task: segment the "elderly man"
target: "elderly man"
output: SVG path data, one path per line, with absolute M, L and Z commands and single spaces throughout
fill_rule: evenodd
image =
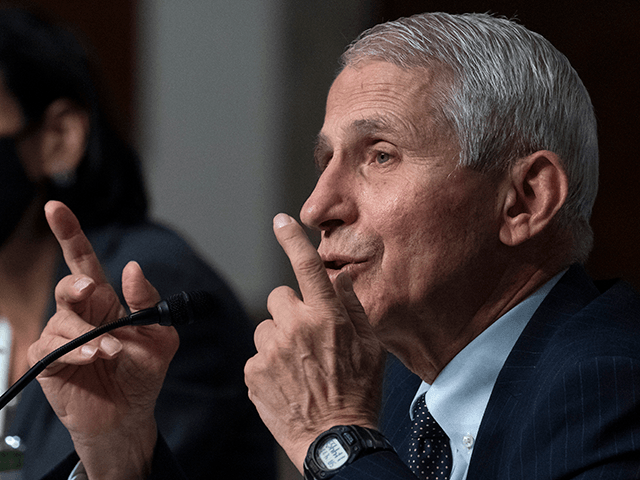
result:
M 588 94 L 568 61 L 543 38 L 510 21 L 485 15 L 424 14 L 377 26 L 360 37 L 343 55 L 343 67 L 331 88 L 315 155 L 322 176 L 300 214 L 303 222 L 323 233 L 317 253 L 293 218 L 281 213 L 274 220 L 274 232 L 290 259 L 300 287 L 301 298 L 286 286 L 273 291 L 267 303 L 273 319 L 259 324 L 255 336 L 258 354 L 247 363 L 245 374 L 250 395 L 266 425 L 307 479 L 520 478 L 637 478 L 640 474 L 640 381 L 639 298 L 625 283 L 594 284 L 581 268 L 592 242 L 588 221 L 597 190 L 597 148 L 595 120 Z M 142 333 L 122 335 L 122 347 L 116 354 L 93 348 L 78 352 L 39 379 L 52 404 L 68 427 L 90 478 L 118 477 L 117 452 L 129 452 L 127 472 L 161 474 L 159 466 L 170 463 L 161 439 L 157 442 L 151 407 L 168 355 L 147 339 L 170 335 L 148 326 Z M 61 205 L 49 205 L 48 218 L 67 255 L 73 274 L 57 288 L 59 312 L 31 352 L 34 361 L 68 338 L 105 319 L 98 302 L 106 290 L 77 223 Z M 68 373 L 110 364 L 129 366 L 145 359 L 149 385 L 128 387 L 138 373 L 130 368 L 112 369 L 114 398 L 87 395 L 105 386 L 100 380 L 71 382 Z M 132 309 L 149 306 L 157 297 L 135 264 L 125 270 L 126 295 Z M 92 425 L 85 411 L 98 400 L 116 406 Z M 392 354 L 383 385 L 386 351 Z

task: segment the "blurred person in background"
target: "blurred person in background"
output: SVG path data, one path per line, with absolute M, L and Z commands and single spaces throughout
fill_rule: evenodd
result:
M 251 323 L 233 293 L 211 267 L 174 231 L 150 221 L 145 187 L 138 156 L 109 121 L 100 99 L 91 59 L 73 34 L 38 12 L 9 8 L 0 10 L 0 332 L 4 354 L 0 360 L 0 388 L 4 391 L 28 370 L 27 351 L 55 310 L 53 294 L 55 284 L 69 273 L 55 239 L 47 225 L 42 208 L 49 199 L 62 200 L 76 213 L 115 291 L 121 297 L 121 272 L 128 259 L 135 258 L 163 297 L 182 291 L 205 290 L 215 294 L 217 304 L 208 321 L 179 328 L 180 347 L 170 367 L 156 406 L 158 428 L 183 469 L 192 479 L 214 469 L 225 479 L 275 478 L 274 443 L 248 398 L 243 379 L 243 364 L 254 352 Z M 32 382 L 15 400 L 0 412 L 0 435 L 19 438 L 24 453 L 22 478 L 33 480 L 77 462 L 71 438 L 50 407 L 37 382 Z M 109 350 L 109 336 L 102 345 Z

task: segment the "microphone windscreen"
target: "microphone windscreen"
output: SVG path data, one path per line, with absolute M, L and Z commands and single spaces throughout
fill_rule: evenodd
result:
M 172 325 L 186 325 L 210 316 L 215 306 L 215 298 L 211 293 L 204 291 L 195 291 L 191 292 L 182 292 L 171 296 L 166 300 L 171 318 Z

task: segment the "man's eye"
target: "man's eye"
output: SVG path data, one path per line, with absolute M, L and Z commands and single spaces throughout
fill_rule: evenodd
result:
M 378 164 L 382 164 L 386 163 L 392 159 L 391 155 L 385 152 L 378 152 L 376 155 L 376 161 Z

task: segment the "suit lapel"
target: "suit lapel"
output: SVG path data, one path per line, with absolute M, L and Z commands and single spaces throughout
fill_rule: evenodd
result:
M 389 355 L 385 372 L 385 381 L 383 387 L 383 397 L 382 412 L 380 420 L 380 429 L 390 441 L 402 459 L 405 460 L 405 452 L 408 452 L 408 440 L 411 423 L 409 412 L 412 401 L 421 383 L 421 379 L 410 371 L 393 355 Z
M 469 479 L 482 477 L 482 473 L 490 472 L 505 447 L 503 440 L 508 437 L 507 432 L 521 421 L 516 413 L 519 399 L 527 391 L 527 386 L 535 372 L 541 356 L 550 339 L 560 325 L 569 318 L 573 316 L 599 295 L 599 291 L 581 267 L 573 265 L 550 292 L 534 314 L 509 355 L 498 377 L 481 422 L 469 472 Z

